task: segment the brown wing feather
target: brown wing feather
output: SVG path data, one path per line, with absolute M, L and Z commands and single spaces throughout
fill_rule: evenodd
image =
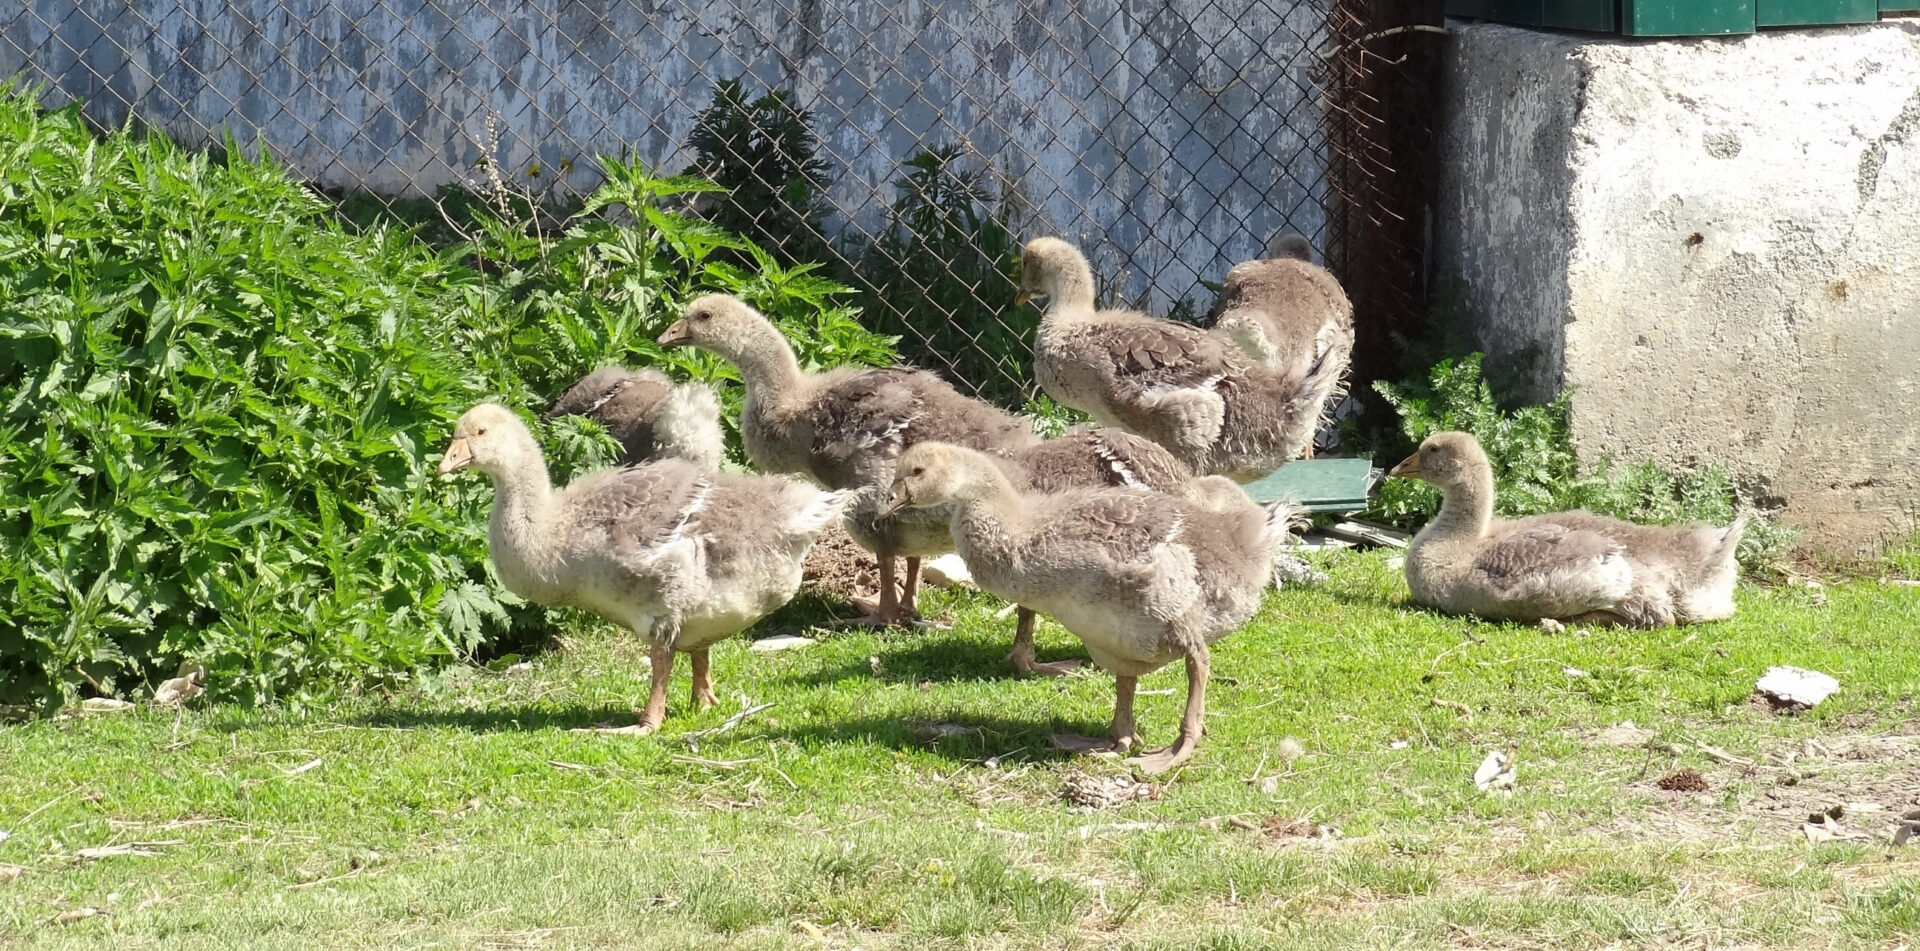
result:
M 1086 357 L 1105 362 L 1114 378 L 1128 382 L 1136 389 L 1182 389 L 1200 386 L 1235 371 L 1239 364 L 1218 340 L 1199 328 L 1145 317 L 1128 320 L 1110 320 L 1087 324 L 1072 331 Z
M 1485 577 L 1496 592 L 1506 594 L 1540 578 L 1563 573 L 1588 572 L 1608 558 L 1621 555 L 1623 547 L 1618 541 L 1601 534 L 1551 522 L 1535 522 L 1526 524 L 1483 549 L 1473 563 L 1473 568 Z
M 572 509 L 576 526 L 601 529 L 620 552 L 634 552 L 649 549 L 669 541 L 699 507 L 711 483 L 698 468 L 681 460 L 673 459 L 637 466 L 608 470 L 575 481 L 567 490 L 564 502 Z

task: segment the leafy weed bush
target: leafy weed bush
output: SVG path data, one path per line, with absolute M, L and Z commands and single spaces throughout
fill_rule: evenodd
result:
M 1672 473 L 1649 461 L 1620 467 L 1605 459 L 1590 472 L 1583 472 L 1572 446 L 1569 416 L 1571 393 L 1565 391 L 1550 403 L 1507 410 L 1498 405 L 1482 372 L 1482 354 L 1475 353 L 1459 360 L 1440 360 L 1425 377 L 1398 384 L 1377 381 L 1374 388 L 1398 413 L 1403 444 L 1392 450 L 1406 453 L 1433 432 L 1460 429 L 1476 436 L 1494 468 L 1498 515 L 1516 517 L 1580 508 L 1642 523 L 1670 524 L 1696 521 L 1726 525 L 1736 517 L 1736 490 L 1723 470 L 1710 466 Z M 1439 510 L 1439 492 L 1423 482 L 1392 478 L 1383 485 L 1367 515 L 1408 528 L 1423 523 Z M 1740 558 L 1751 568 L 1777 559 L 1793 541 L 1793 529 L 1753 517 L 1741 544 Z
M 607 161 L 608 183 L 552 238 L 498 200 L 467 209 L 467 241 L 438 254 L 408 229 L 344 223 L 335 208 L 269 162 L 249 160 L 230 143 L 217 160 L 126 129 L 96 139 L 73 107 L 44 113 L 27 93 L 0 96 L 0 495 L 0 703 L 51 705 L 86 689 L 126 695 L 187 659 L 204 665 L 215 694 L 248 701 L 297 700 L 319 689 L 407 673 L 544 626 L 547 616 L 488 582 L 483 517 L 492 494 L 482 479 L 436 480 L 431 462 L 460 412 L 484 397 L 529 410 L 599 362 L 651 360 L 654 336 L 691 294 L 734 290 L 770 311 L 812 362 L 888 362 L 887 342 L 857 326 L 848 309 L 821 305 L 839 287 L 796 268 L 773 267 L 766 253 L 707 224 L 661 210 L 662 199 L 712 185 L 652 177 L 637 165 Z M 587 421 L 561 420 L 543 433 L 558 476 L 608 459 L 606 434 Z M 711 259 L 723 247 L 769 265 L 755 271 Z M 712 362 L 683 356 L 673 361 L 711 380 L 727 374 Z
M 1020 245 L 1002 199 L 979 168 L 969 166 L 957 147 L 948 146 L 923 151 L 908 161 L 886 229 L 860 254 L 856 269 L 871 301 L 870 321 L 877 329 L 900 336 L 903 355 L 920 365 L 935 369 L 965 392 L 1015 409 L 1039 391 L 1031 382 L 1032 340 L 1039 320 L 1035 308 L 1013 306 L 1017 285 L 1012 276 Z

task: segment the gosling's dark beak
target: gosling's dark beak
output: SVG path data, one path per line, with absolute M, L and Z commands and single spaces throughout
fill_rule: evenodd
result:
M 445 477 L 466 468 L 472 464 L 473 458 L 467 440 L 463 438 L 454 438 L 446 449 L 438 469 L 439 476 Z
M 877 518 L 888 518 L 911 506 L 911 497 L 903 482 L 896 481 L 891 488 L 887 504 L 877 514 Z
M 656 338 L 656 343 L 663 348 L 670 348 L 688 345 L 691 341 L 690 327 L 685 319 L 681 319 L 670 326 Z
M 1418 478 L 1422 475 L 1418 452 L 1408 457 L 1389 470 L 1388 475 L 1395 477 Z
M 1029 303 L 1033 295 L 1026 288 L 1020 288 L 1017 292 L 1013 300 L 1014 306 L 1020 306 Z

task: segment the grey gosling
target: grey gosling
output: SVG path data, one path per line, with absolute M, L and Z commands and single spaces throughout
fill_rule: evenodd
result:
M 718 399 L 710 387 L 697 383 L 676 384 L 663 373 L 649 369 L 631 370 L 613 366 L 596 369 L 565 389 L 541 415 L 542 421 L 565 415 L 583 415 L 602 424 L 624 449 L 617 464 L 630 465 L 666 457 L 683 458 L 705 469 L 719 469 L 725 451 Z
M 1224 475 L 1241 483 L 1255 481 L 1302 454 L 1311 441 L 1323 411 L 1320 394 L 1331 393 L 1345 367 L 1332 350 L 1307 364 L 1304 372 L 1278 369 L 1250 358 L 1223 335 L 1133 311 L 1095 309 L 1092 271 L 1085 257 L 1066 241 L 1045 236 L 1031 241 L 1023 249 L 1017 304 L 1042 295 L 1048 299 L 1036 336 L 1033 360 L 1037 381 L 1055 400 L 1086 412 L 1104 424 L 1124 428 L 1164 445 L 1196 473 Z
M 1444 611 L 1496 619 L 1532 621 L 1544 619 L 1650 628 L 1731 617 L 1738 570 L 1735 554 L 1744 528 L 1744 516 L 1729 526 L 1643 526 L 1582 511 L 1555 513 L 1514 520 L 1494 519 L 1495 484 L 1491 465 L 1476 439 L 1463 431 L 1429 435 L 1416 453 L 1394 467 L 1389 475 L 1423 480 L 1438 487 L 1443 497 L 1440 513 L 1411 540 L 1405 560 L 1406 577 L 1415 601 Z
M 1353 306 L 1334 275 L 1311 262 L 1311 251 L 1303 237 L 1293 234 L 1279 234 L 1271 241 L 1263 258 L 1239 263 L 1228 271 L 1223 286 L 1204 324 L 1214 333 L 1225 337 L 1249 357 L 1291 379 L 1313 378 L 1315 386 L 1297 396 L 1316 415 L 1315 428 L 1331 402 L 1336 398 L 1354 346 Z M 1310 440 L 1304 451 L 1310 456 L 1312 445 Z
M 695 346 L 727 359 L 738 367 L 746 392 L 740 424 L 745 454 L 756 467 L 772 472 L 801 474 L 828 488 L 865 490 L 847 512 L 847 529 L 853 540 L 876 555 L 880 577 L 879 599 L 863 622 L 887 626 L 904 624 L 914 616 L 920 558 L 953 550 L 945 519 L 937 514 L 913 513 L 897 518 L 878 516 L 899 453 L 919 441 L 938 440 L 1004 453 L 1039 442 L 1026 422 L 991 405 L 965 397 L 930 372 L 901 368 L 843 368 L 817 374 L 803 372 L 788 341 L 764 316 L 733 296 L 712 293 L 691 301 L 682 317 L 658 337 L 662 347 Z M 904 584 L 896 591 L 894 558 L 907 557 Z
M 1166 449 L 1149 440 L 1114 428 L 1089 427 L 1076 430 L 1015 452 L 1001 462 L 1018 491 L 1049 494 L 1080 488 L 1136 486 L 1179 495 L 1195 482 L 1192 472 Z M 1036 662 L 1033 639 L 1036 620 L 1035 611 L 1019 605 L 1014 646 L 1007 659 L 1018 671 L 1049 676 L 1063 675 L 1079 667 L 1079 661 Z M 1244 502 L 1245 494 L 1230 483 L 1225 487 Z
M 708 661 L 709 645 L 742 631 L 792 598 L 802 581 L 802 562 L 818 534 L 837 518 L 848 499 L 846 493 L 827 492 L 787 478 L 722 474 L 676 458 L 591 473 L 558 490 L 552 487 L 541 451 L 526 426 L 510 411 L 496 404 L 479 404 L 461 416 L 438 468 L 443 477 L 474 467 L 492 478 L 496 492 L 489 525 L 489 555 L 503 584 L 517 595 L 540 604 L 581 608 L 634 631 L 646 641 L 651 664 L 651 692 L 636 724 L 609 732 L 649 734 L 662 723 L 675 651 L 692 654 L 694 706 L 704 709 L 715 702 Z
M 1210 644 L 1241 626 L 1258 609 L 1271 572 L 1272 556 L 1292 513 L 1284 504 L 1264 509 L 1249 501 L 1231 505 L 1227 493 L 1209 494 L 1210 504 L 1138 488 L 1079 489 L 1051 495 L 1022 494 L 996 462 L 964 447 L 922 442 L 900 456 L 889 495 L 889 511 L 926 507 L 947 512 L 956 546 L 978 585 L 999 597 L 1049 613 L 1084 642 L 1095 664 L 1116 675 L 1116 709 L 1107 738 L 1054 736 L 1055 744 L 1080 752 L 1124 752 L 1139 745 L 1132 709 L 1138 677 L 1178 659 L 1186 660 L 1188 695 L 1178 737 L 1172 745 L 1134 760 L 1145 773 L 1161 773 L 1190 758 L 1203 731 Z

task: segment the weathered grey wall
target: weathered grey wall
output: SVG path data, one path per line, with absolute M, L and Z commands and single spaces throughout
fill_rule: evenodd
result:
M 1825 548 L 1856 551 L 1915 528 L 1920 511 L 1920 20 L 1891 20 L 1875 25 L 1678 41 L 1594 39 L 1490 25 L 1454 24 L 1439 226 L 1440 268 L 1462 278 L 1468 320 L 1491 356 L 1536 355 L 1529 382 L 1538 395 L 1576 385 L 1572 422 L 1583 455 L 1721 465 Z
M 631 152 L 672 170 L 686 163 L 680 147 L 717 80 L 748 73 L 763 86 L 793 88 L 801 105 L 815 110 L 836 177 L 830 196 L 856 228 L 877 228 L 904 159 L 926 145 L 960 141 L 996 164 L 1039 213 L 1038 227 L 1087 239 L 1110 267 L 1125 268 L 1136 294 L 1151 280 L 1160 300 L 1196 294 L 1283 224 L 1320 239 L 1324 160 L 1307 73 L 1328 0 L 1219 0 L 1195 5 L 1132 0 L 1014 3 L 972 0 L 267 0 L 16 0 L 0 4 L 0 74 L 22 70 L 51 86 L 54 103 L 81 96 L 100 119 L 115 123 L 130 112 L 192 142 L 228 129 L 323 184 L 390 192 L 421 191 L 471 175 L 483 152 L 488 116 L 498 117 L 500 167 L 522 175 L 537 164 L 548 182 L 568 163 L 567 186 L 591 187 L 594 154 Z

